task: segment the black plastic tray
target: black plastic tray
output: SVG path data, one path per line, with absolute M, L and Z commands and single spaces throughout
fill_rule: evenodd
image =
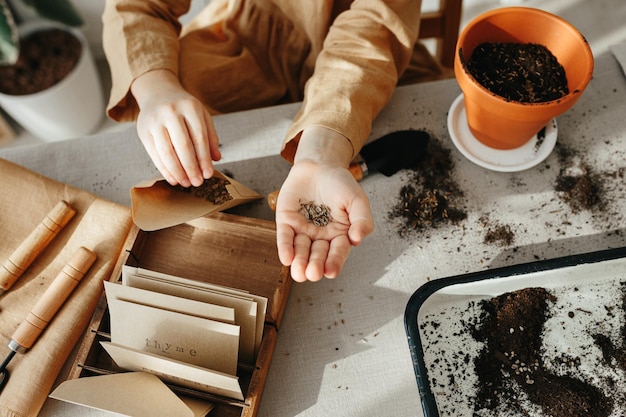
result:
M 405 328 L 412 360 L 423 411 L 425 417 L 440 417 L 440 415 L 434 393 L 430 387 L 427 366 L 425 362 L 422 341 L 419 331 L 418 315 L 421 308 L 429 297 L 448 286 L 459 284 L 469 284 L 486 280 L 494 280 L 531 274 L 543 271 L 548 271 L 588 264 L 592 264 L 626 258 L 626 247 L 617 248 L 582 254 L 521 264 L 433 280 L 428 282 L 415 291 L 408 302 L 405 312 Z

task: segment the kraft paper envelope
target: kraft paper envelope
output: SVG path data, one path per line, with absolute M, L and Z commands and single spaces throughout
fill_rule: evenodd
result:
M 240 340 L 239 349 L 240 361 L 250 364 L 254 364 L 255 352 L 255 346 L 257 322 L 257 303 L 249 299 L 244 299 L 227 294 L 210 291 L 204 291 L 151 277 L 136 275 L 131 272 L 137 268 L 123 269 L 123 283 L 128 286 L 194 300 L 209 303 L 230 307 L 235 310 L 235 322 L 240 328 Z
M 228 209 L 247 202 L 262 198 L 263 196 L 231 178 L 218 171 L 214 171 L 214 178 L 226 180 L 229 184 L 225 186 L 232 199 L 219 204 L 214 203 L 206 199 L 195 196 L 190 192 L 184 191 L 177 187 L 173 187 L 162 178 L 148 180 L 134 186 L 131 190 L 131 212 L 134 223 L 142 230 L 151 231 L 178 225 L 197 218 Z
M 146 372 L 128 372 L 116 374 L 88 377 L 66 381 L 62 383 L 50 394 L 51 398 L 83 406 L 94 409 L 108 411 L 131 417 L 204 417 L 213 409 L 214 405 L 198 399 L 187 397 L 179 397 L 175 394 L 156 376 Z
M 152 373 L 166 382 L 209 393 L 243 401 L 244 397 L 237 377 L 188 364 L 139 351 L 109 342 L 100 342 L 116 364 L 122 368 L 132 371 L 139 371 Z
M 116 299 L 110 299 L 108 303 L 110 316 L 111 336 L 111 341 L 116 344 L 157 355 L 236 376 L 237 370 L 239 339 L 239 326 L 224 323 Z
M 200 290 L 214 291 L 233 295 L 245 299 L 251 299 L 257 303 L 257 317 L 255 343 L 255 356 L 261 344 L 264 323 L 264 319 L 267 308 L 267 298 L 252 294 L 248 292 L 204 282 L 193 280 L 149 270 L 141 268 L 137 268 L 136 275 L 155 278 L 176 283 L 192 288 L 197 288 Z
M 158 293 L 115 283 L 106 280 L 104 283 L 107 300 L 118 299 L 144 305 L 186 314 L 231 324 L 235 324 L 235 314 L 233 308 L 226 307 L 173 296 L 166 294 Z
M 151 276 L 158 278 L 169 280 L 173 282 L 178 282 L 189 283 L 193 285 L 203 286 L 201 287 L 221 292 L 245 296 L 251 296 L 250 292 L 246 290 L 242 290 L 206 282 L 187 279 L 185 278 L 167 274 L 160 272 L 138 267 L 133 267 L 125 264 L 124 267 L 128 268 L 129 272 L 134 268 L 133 273 L 140 275 Z

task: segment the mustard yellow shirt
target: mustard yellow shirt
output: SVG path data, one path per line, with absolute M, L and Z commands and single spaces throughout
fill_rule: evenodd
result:
M 136 120 L 138 107 L 129 89 L 133 80 L 146 72 L 157 69 L 166 69 L 176 73 L 185 89 L 205 103 L 212 115 L 291 102 L 302 101 L 302 105 L 287 133 L 281 154 L 292 162 L 300 132 L 310 126 L 323 126 L 342 134 L 350 140 L 356 155 L 370 135 L 372 122 L 389 100 L 401 77 L 416 81 L 435 78 L 442 71 L 424 47 L 417 40 L 422 0 L 214 0 L 184 28 L 178 19 L 188 11 L 191 0 L 107 0 L 103 18 L 103 45 L 112 74 L 112 87 L 106 114 L 116 121 Z

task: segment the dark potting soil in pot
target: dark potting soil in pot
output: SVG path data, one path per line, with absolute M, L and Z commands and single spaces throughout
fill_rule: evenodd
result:
M 565 71 L 554 55 L 545 46 L 536 44 L 487 42 L 479 45 L 475 48 L 466 64 L 468 72 L 484 87 L 493 93 L 512 101 L 527 103 L 547 102 L 561 98 L 569 93 Z
M 0 92 L 9 95 L 25 95 L 40 92 L 56 84 L 67 76 L 76 65 L 81 55 L 82 46 L 79 40 L 70 33 L 64 30 L 54 28 L 36 32 L 26 37 L 21 41 L 19 59 L 14 65 L 0 66 Z

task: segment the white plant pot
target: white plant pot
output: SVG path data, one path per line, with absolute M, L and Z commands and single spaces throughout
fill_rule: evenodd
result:
M 71 72 L 62 80 L 53 86 L 40 92 L 19 96 L 0 93 L 0 106 L 18 123 L 25 129 L 43 141 L 55 141 L 75 138 L 86 135 L 94 131 L 102 122 L 105 111 L 105 104 L 101 81 L 91 51 L 84 35 L 80 30 L 65 27 L 52 23 L 26 22 L 19 27 L 20 38 L 36 31 L 53 27 L 61 28 L 69 31 L 80 40 L 82 47 L 82 52 L 78 62 Z

